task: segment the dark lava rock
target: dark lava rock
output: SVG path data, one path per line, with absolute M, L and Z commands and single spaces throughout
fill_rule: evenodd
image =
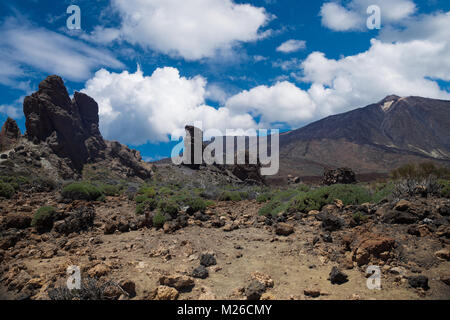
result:
M 412 276 L 408 277 L 408 282 L 411 287 L 416 288 L 421 288 L 425 290 L 428 290 L 429 288 L 428 283 L 428 279 L 426 276 L 420 275 L 418 276 Z
M 66 218 L 63 220 L 56 223 L 55 224 L 54 228 L 56 232 L 61 233 L 66 235 L 88 229 L 93 226 L 95 216 L 95 212 L 94 208 L 90 207 L 80 207 Z
M 332 284 L 342 284 L 348 281 L 348 276 L 344 273 L 340 271 L 337 267 L 333 267 L 329 275 L 329 279 Z
M 202 265 L 200 265 L 200 266 L 194 269 L 192 273 L 192 276 L 195 278 L 206 279 L 209 275 L 208 270 Z
M 321 213 L 317 215 L 317 219 L 321 220 L 322 222 L 322 228 L 326 231 L 332 232 L 340 229 L 345 225 L 344 220 L 330 213 L 322 212 Z
M 340 184 L 351 184 L 356 182 L 356 176 L 354 172 L 349 168 L 340 168 L 333 170 L 334 169 L 329 169 L 324 172 L 323 183 L 323 184 L 327 185 Z
M 250 283 L 250 285 L 246 288 L 245 293 L 247 300 L 259 300 L 266 290 L 266 287 L 260 282 L 255 280 Z
M 216 258 L 211 254 L 207 253 L 203 253 L 205 254 L 202 254 L 200 260 L 200 264 L 206 267 L 212 266 L 217 264 Z
M 412 224 L 418 222 L 420 219 L 420 217 L 416 216 L 413 214 L 409 212 L 405 212 L 393 210 L 388 212 L 383 216 L 383 222 L 393 224 Z
M 30 227 L 32 218 L 29 216 L 25 214 L 15 213 L 17 214 L 8 214 L 4 219 L 2 228 L 7 229 L 15 228 L 16 229 L 25 229 L 29 227 Z

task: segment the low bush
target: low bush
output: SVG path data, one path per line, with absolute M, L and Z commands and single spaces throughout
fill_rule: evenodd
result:
M 208 202 L 201 198 L 193 198 L 188 201 L 188 204 L 191 208 L 193 212 L 199 212 L 197 211 L 204 212 L 208 206 Z
M 40 208 L 34 213 L 31 225 L 33 227 L 39 232 L 45 232 L 51 230 L 53 226 L 54 217 L 57 209 L 51 206 L 45 206 Z
M 154 188 L 152 187 L 143 187 L 139 189 L 138 193 L 139 195 L 143 195 L 149 198 L 152 198 L 156 196 L 156 192 Z
M 166 221 L 166 218 L 159 210 L 153 217 L 152 221 L 154 226 L 158 228 L 162 227 Z
M 116 185 L 104 184 L 99 184 L 98 187 L 102 194 L 106 196 L 114 196 L 119 195 L 121 189 L 120 187 Z
M 324 205 L 332 203 L 336 199 L 341 199 L 344 205 L 348 205 L 352 204 L 355 205 L 371 201 L 371 196 L 367 190 L 357 185 L 345 185 L 335 184 L 337 185 L 326 186 L 301 194 L 294 198 L 289 207 L 289 212 L 308 212 L 312 210 L 320 210 Z
M 158 209 L 163 213 L 165 213 L 174 218 L 177 216 L 180 209 L 178 204 L 174 201 L 170 199 L 163 199 L 165 200 L 160 200 L 158 203 Z
M 136 207 L 135 213 L 139 215 L 142 215 L 150 212 L 156 209 L 158 204 L 156 200 L 154 199 L 149 199 L 147 198 L 146 200 L 138 204 Z
M 100 189 L 90 183 L 86 182 L 74 182 L 64 187 L 62 191 L 62 196 L 67 199 L 76 200 L 80 200 L 93 201 L 98 199 L 103 195 Z
M 263 193 L 261 194 L 256 197 L 256 201 L 259 203 L 263 203 L 268 201 L 272 199 L 272 195 L 269 193 Z
M 236 202 L 241 201 L 248 198 L 248 194 L 247 192 L 235 191 L 226 191 L 222 193 L 219 198 L 219 201 L 232 201 Z
M 0 182 L 0 197 L 3 197 L 8 199 L 12 197 L 13 196 L 15 192 L 15 188 L 10 184 L 5 182 Z
M 439 181 L 438 179 L 438 184 L 439 184 L 441 188 L 440 193 L 441 196 L 446 198 L 450 198 L 450 180 L 448 180 L 440 179 Z
M 417 180 L 425 179 L 429 177 L 429 176 L 433 176 L 438 179 L 450 179 L 450 169 L 442 166 L 439 166 L 432 162 L 424 162 L 422 163 L 412 163 L 403 165 L 396 169 L 391 172 L 391 177 L 396 180 L 402 179 Z

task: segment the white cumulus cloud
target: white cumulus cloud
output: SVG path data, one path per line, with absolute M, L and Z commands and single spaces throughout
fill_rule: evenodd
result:
M 320 11 L 320 15 L 322 18 L 322 25 L 334 31 L 345 31 L 364 30 L 368 16 L 367 12 L 367 8 L 372 5 L 377 5 L 381 11 L 381 20 L 383 26 L 401 22 L 416 12 L 416 6 L 413 0 L 409 0 L 352 0 L 343 5 L 339 2 L 327 2 L 323 4 Z
M 241 42 L 255 41 L 269 34 L 260 29 L 272 18 L 262 7 L 256 7 L 249 4 L 237 4 L 230 0 L 192 0 L 188 1 L 170 0 L 112 0 L 112 8 L 121 16 L 121 26 L 117 29 L 105 29 L 101 27 L 96 28 L 90 36 L 91 40 L 103 43 L 117 39 L 126 41 L 133 45 L 138 45 L 146 49 L 154 50 L 175 57 L 181 57 L 187 60 L 195 60 L 212 57 L 218 54 L 229 54 L 235 45 Z
M 87 81 L 82 91 L 95 99 L 99 103 L 100 127 L 103 135 L 108 139 L 120 140 L 121 142 L 136 145 L 144 144 L 148 142 L 165 142 L 169 140 L 169 135 L 173 133 L 182 134 L 185 124 L 192 124 L 196 121 L 203 121 L 203 129 L 216 128 L 225 132 L 225 129 L 245 129 L 254 128 L 256 124 L 250 115 L 244 113 L 232 114 L 229 109 L 223 107 L 216 109 L 205 104 L 207 82 L 201 75 L 191 78 L 182 77 L 176 68 L 166 67 L 156 69 L 151 76 L 145 76 L 139 68 L 135 73 L 124 72 L 120 73 L 113 73 L 103 69 L 98 71 L 93 78 Z
M 298 51 L 306 48 L 306 41 L 300 40 L 291 39 L 283 43 L 278 47 L 277 47 L 276 51 L 286 53 L 290 53 Z

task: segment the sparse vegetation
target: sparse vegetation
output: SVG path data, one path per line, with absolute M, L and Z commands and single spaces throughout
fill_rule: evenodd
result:
M 158 209 L 163 213 L 165 213 L 172 217 L 176 217 L 177 216 L 180 209 L 179 206 L 174 200 L 170 199 L 163 199 L 165 200 L 160 200 L 158 203 Z
M 8 199 L 12 197 L 13 196 L 15 192 L 15 188 L 10 184 L 5 182 L 1 182 L 0 180 L 0 197 L 3 197 Z
M 441 188 L 440 193 L 441 196 L 446 198 L 450 198 L 450 180 L 448 180 L 440 179 L 439 181 L 438 179 L 438 184 L 439 184 Z
M 35 228 L 38 232 L 44 232 L 49 230 L 53 227 L 54 216 L 56 212 L 56 208 L 55 208 L 51 206 L 45 206 L 40 208 L 34 213 L 33 218 L 31 222 L 31 226 Z
M 391 172 L 391 177 L 395 180 L 405 179 L 412 180 L 420 180 L 428 178 L 429 176 L 433 176 L 438 179 L 450 179 L 450 169 L 442 166 L 439 166 L 432 162 L 424 162 L 416 164 L 414 163 L 404 165 L 396 169 Z
M 99 199 L 102 195 L 101 190 L 92 184 L 88 182 L 74 182 L 64 187 L 62 191 L 62 196 L 67 199 L 76 200 L 80 200 L 93 201 Z
M 159 210 L 153 217 L 152 221 L 154 226 L 158 228 L 162 227 L 164 224 L 166 220 L 166 218 Z

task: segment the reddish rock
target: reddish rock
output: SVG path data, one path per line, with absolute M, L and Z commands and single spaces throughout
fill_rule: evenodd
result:
M 353 261 L 356 261 L 359 266 L 367 264 L 371 261 L 372 258 L 377 258 L 382 260 L 386 260 L 389 255 L 385 254 L 391 252 L 395 246 L 395 240 L 391 238 L 379 236 L 375 236 L 361 241 L 354 251 L 353 256 Z

